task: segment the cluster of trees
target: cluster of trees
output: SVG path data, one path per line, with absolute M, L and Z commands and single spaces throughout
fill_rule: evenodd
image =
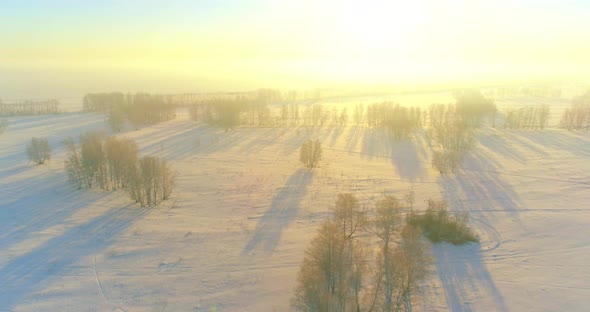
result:
M 442 174 L 449 173 L 453 173 L 460 167 L 464 153 L 473 148 L 475 141 L 475 137 L 474 130 L 481 125 L 487 119 L 495 128 L 495 122 L 497 111 L 497 107 L 493 101 L 483 96 L 481 92 L 473 90 L 468 90 L 455 93 L 456 100 L 456 104 L 433 104 L 428 107 L 429 126 L 425 131 L 425 136 L 429 145 L 432 146 L 434 141 L 438 144 L 437 148 L 433 153 L 432 166 Z
M 456 151 L 452 150 L 443 149 L 433 151 L 432 156 L 432 167 L 437 170 L 442 174 L 455 173 L 460 166 L 463 156 L 461 152 Z
M 85 95 L 83 99 L 83 106 L 85 111 L 96 112 L 102 112 L 107 114 L 109 125 L 113 131 L 120 131 L 127 121 L 136 128 L 141 126 L 154 124 L 173 119 L 176 112 L 176 105 L 170 102 L 168 97 L 160 95 L 153 95 L 145 93 L 129 94 L 124 94 L 117 91 L 112 93 L 97 93 Z
M 129 193 L 132 199 L 144 206 L 157 205 L 160 201 L 168 199 L 171 193 L 175 183 L 175 173 L 164 159 L 151 156 L 144 156 L 139 161 L 131 175 Z
M 133 140 L 124 138 L 108 137 L 101 133 L 95 132 L 88 132 L 80 136 L 80 142 L 77 146 L 73 139 L 69 138 L 64 141 L 67 153 L 66 170 L 70 179 L 79 189 L 84 188 L 91 189 L 94 185 L 104 190 L 127 189 L 131 198 L 143 206 L 156 205 L 161 201 L 167 199 L 171 194 L 175 179 L 175 174 L 165 160 L 156 157 L 146 156 L 139 158 L 137 145 Z
M 469 124 L 474 127 L 478 127 L 486 117 L 495 127 L 495 121 L 497 112 L 497 108 L 493 100 L 487 98 L 478 90 L 464 90 L 455 93 L 456 103 L 456 114 L 462 118 L 463 122 Z
M 322 153 L 321 143 L 317 140 L 314 141 L 310 139 L 303 143 L 300 149 L 300 160 L 307 168 L 311 169 L 316 167 L 321 159 Z
M 52 151 L 47 138 L 39 138 L 33 137 L 30 142 L 26 147 L 26 151 L 29 161 L 32 161 L 40 165 L 44 163 L 51 158 L 51 151 Z
M 549 120 L 550 112 L 550 107 L 547 105 L 534 105 L 530 106 L 526 106 L 518 108 L 507 108 L 504 128 L 515 129 L 542 129 L 546 128 Z
M 59 102 L 54 99 L 49 100 L 39 101 L 33 101 L 29 100 L 15 103 L 4 103 L 0 100 L 0 116 L 14 116 L 35 115 L 56 114 L 60 113 Z
M 389 102 L 385 102 L 383 103 L 377 103 L 369 105 L 366 112 L 366 120 L 369 127 L 383 128 L 396 139 L 405 139 L 418 127 L 422 126 L 422 110 L 418 107 L 405 107 Z
M 434 142 L 438 145 L 433 153 L 432 166 L 443 173 L 455 172 L 460 165 L 464 153 L 471 149 L 475 143 L 474 126 L 472 122 L 466 122 L 463 115 L 457 114 L 457 105 L 447 104 L 433 104 L 428 108 L 429 115 L 430 127 L 425 130 L 425 136 L 429 145 L 432 147 Z
M 226 99 L 222 98 L 218 99 L 213 99 L 201 104 L 190 106 L 189 111 L 192 120 L 196 121 L 200 121 L 223 128 L 227 131 L 240 125 L 240 116 L 245 107 L 250 105 L 251 101 L 241 97 L 234 99 Z
M 590 130 L 590 88 L 586 93 L 580 96 L 574 98 L 572 105 L 564 111 L 561 122 L 561 126 L 569 130 Z
M 411 311 L 411 299 L 417 284 L 426 274 L 430 263 L 430 256 L 420 228 L 404 222 L 402 202 L 392 196 L 387 196 L 379 201 L 371 214 L 360 207 L 358 200 L 353 194 L 339 194 L 336 201 L 333 217 L 324 222 L 306 250 L 303 262 L 297 277 L 297 284 L 292 302 L 293 308 L 300 311 Z M 374 244 L 376 238 L 378 243 Z

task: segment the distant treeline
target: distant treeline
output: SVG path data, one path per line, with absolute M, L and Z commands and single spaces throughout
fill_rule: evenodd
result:
M 517 108 L 511 108 L 507 109 L 506 114 L 506 118 L 504 127 L 511 129 L 543 129 L 547 126 L 550 114 L 550 109 L 548 105 L 533 105 Z
M 102 112 L 108 115 L 109 124 L 114 131 L 120 131 L 126 120 L 136 128 L 141 126 L 154 124 L 173 119 L 176 113 L 176 105 L 170 102 L 168 98 L 158 95 L 153 95 L 145 93 L 129 94 L 115 92 L 113 93 L 101 93 L 87 94 L 83 99 L 83 110 L 89 112 Z
M 569 130 L 590 130 L 590 88 L 582 95 L 574 98 L 572 105 L 564 111 L 561 122 L 561 126 Z
M 59 102 L 54 99 L 49 100 L 37 101 L 28 100 L 12 103 L 3 103 L 0 99 L 0 116 L 15 116 L 36 115 L 55 114 L 60 113 L 59 106 Z

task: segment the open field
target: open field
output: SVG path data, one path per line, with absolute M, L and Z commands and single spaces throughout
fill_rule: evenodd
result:
M 313 128 L 238 128 L 228 132 L 192 121 L 182 108 L 173 120 L 137 130 L 115 134 L 137 141 L 141 155 L 163 156 L 178 173 L 177 185 L 171 198 L 157 207 L 139 208 L 124 193 L 95 190 L 74 190 L 64 170 L 65 154 L 61 140 L 92 130 L 108 131 L 104 115 L 70 112 L 58 115 L 6 118 L 9 127 L 0 139 L 0 311 L 287 311 L 305 248 L 321 221 L 328 218 L 337 193 L 354 192 L 367 207 L 384 194 L 402 196 L 410 187 L 415 191 L 417 209 L 425 209 L 427 198 L 447 199 L 451 210 L 470 212 L 470 224 L 480 237 L 482 243 L 457 246 L 438 244 L 433 246 L 434 262 L 414 305 L 414 311 L 583 311 L 590 303 L 590 140 L 589 132 L 572 132 L 554 128 L 541 131 L 490 129 L 476 130 L 477 142 L 456 174 L 442 176 L 431 168 L 431 151 L 420 129 L 409 141 L 392 142 L 379 130 L 354 126 Z M 53 150 L 52 160 L 39 167 L 26 161 L 25 146 L 32 136 L 48 137 Z M 319 168 L 309 171 L 298 160 L 300 145 L 308 138 L 320 139 L 325 151 Z M 556 125 L 564 103 L 558 102 L 549 124 Z M 514 103 L 497 101 L 499 107 Z M 536 98 L 517 101 L 535 103 Z

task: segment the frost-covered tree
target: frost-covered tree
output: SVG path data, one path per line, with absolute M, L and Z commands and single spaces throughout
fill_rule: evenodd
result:
M 397 286 L 397 273 L 394 258 L 394 252 L 391 247 L 392 242 L 397 228 L 401 221 L 401 205 L 397 198 L 393 196 L 388 196 L 377 202 L 376 215 L 373 221 L 373 232 L 381 241 L 381 247 L 380 268 L 382 271 L 383 285 L 382 289 L 383 295 L 383 311 L 393 311 L 396 304 L 396 293 L 400 291 Z
M 64 145 L 66 150 L 67 156 L 65 163 L 65 167 L 69 177 L 70 181 L 74 183 L 79 190 L 83 187 L 90 188 L 91 186 L 91 181 L 88 181 L 82 166 L 81 155 L 80 150 L 71 137 L 64 140 Z
M 345 256 L 346 250 L 346 242 L 339 228 L 337 223 L 327 220 L 322 226 L 306 251 L 304 259 L 298 275 L 297 285 L 292 303 L 293 307 L 301 311 L 345 311 L 344 309 L 348 287 L 347 273 L 349 273 Z
M 300 149 L 300 160 L 306 167 L 311 169 L 317 166 L 322 155 L 322 149 L 321 144 L 318 139 L 314 141 L 312 140 L 308 140 L 304 142 Z
M 166 161 L 157 157 L 149 156 L 145 156 L 140 159 L 135 167 L 130 174 L 129 187 L 129 196 L 142 206 L 156 205 L 160 202 L 169 198 L 174 187 L 176 174 L 169 166 Z
M 50 160 L 51 156 L 51 148 L 48 142 L 48 138 L 39 138 L 33 137 L 28 145 L 27 144 L 26 152 L 29 160 L 34 162 L 39 165 L 44 163 L 45 161 Z

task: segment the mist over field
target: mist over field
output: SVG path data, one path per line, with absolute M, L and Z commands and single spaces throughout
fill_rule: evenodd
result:
M 590 5 L 584 1 L 411 1 L 143 1 L 24 1 L 0 2 L 0 311 L 408 311 L 585 311 L 590 303 L 590 206 L 590 40 Z

